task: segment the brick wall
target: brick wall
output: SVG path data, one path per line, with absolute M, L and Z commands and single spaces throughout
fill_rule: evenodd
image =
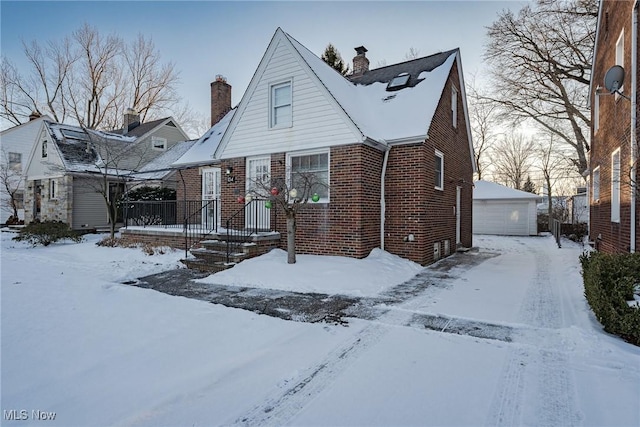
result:
M 590 238 L 597 241 L 598 249 L 612 253 L 630 251 L 630 205 L 631 199 L 630 158 L 631 128 L 630 124 L 631 104 L 629 100 L 619 96 L 604 94 L 597 98 L 599 106 L 599 130 L 592 130 L 590 157 L 590 171 L 600 167 L 600 199 L 590 201 Z M 633 2 L 606 1 L 603 6 L 597 45 L 597 49 L 593 74 L 592 103 L 596 103 L 595 92 L 597 86 L 604 86 L 604 77 L 607 70 L 615 64 L 616 42 L 624 29 L 624 67 L 627 72 L 624 81 L 624 94 L 630 95 L 631 76 L 629 72 L 631 61 L 631 17 Z M 611 200 L 612 192 L 611 153 L 620 147 L 621 164 L 620 201 L 620 223 L 611 222 Z M 640 249 L 640 242 L 636 236 L 636 246 Z

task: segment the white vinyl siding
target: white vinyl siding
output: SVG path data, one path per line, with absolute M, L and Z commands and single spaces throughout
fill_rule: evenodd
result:
M 239 110 L 237 114 L 241 113 L 234 132 L 230 135 L 221 158 L 230 158 L 300 150 L 317 149 L 331 146 L 350 144 L 361 141 L 361 136 L 354 133 L 342 116 L 329 100 L 324 87 L 310 76 L 301 65 L 298 58 L 289 51 L 285 40 L 280 40 L 275 48 L 263 72 L 256 83 L 255 90 L 247 94 L 248 98 L 245 110 Z M 292 126 L 272 129 L 265 133 L 270 120 L 270 91 L 274 84 L 280 83 L 292 80 Z
M 620 180 L 621 176 L 620 169 L 620 148 L 614 151 L 611 157 L 611 222 L 620 223 Z

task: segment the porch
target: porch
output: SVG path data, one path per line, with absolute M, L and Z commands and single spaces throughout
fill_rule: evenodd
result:
M 274 248 L 279 246 L 280 236 L 278 232 L 271 230 L 271 218 L 277 215 L 275 210 L 265 209 L 265 201 L 258 198 L 245 203 L 227 219 L 222 218 L 219 199 L 207 200 L 135 201 L 127 201 L 122 205 L 123 226 L 120 231 L 123 241 L 166 246 L 186 251 L 184 262 L 188 267 L 206 271 L 219 271 L 245 259 L 263 254 Z

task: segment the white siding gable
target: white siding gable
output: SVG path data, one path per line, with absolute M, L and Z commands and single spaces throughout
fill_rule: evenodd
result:
M 221 143 L 217 157 L 221 159 L 318 148 L 362 142 L 363 137 L 353 123 L 294 48 L 281 30 L 278 30 L 267 50 L 242 100 L 226 134 Z M 288 127 L 271 128 L 270 123 L 270 94 L 272 85 L 291 80 L 292 92 L 292 125 Z
M 46 131 L 46 126 L 42 126 L 39 134 L 32 148 L 25 173 L 27 180 L 33 180 L 42 179 L 53 176 L 61 176 L 65 173 L 65 169 L 59 153 L 55 146 L 55 141 L 51 135 Z M 43 140 L 47 140 L 48 154 L 46 158 L 41 157 L 42 152 L 41 148 Z

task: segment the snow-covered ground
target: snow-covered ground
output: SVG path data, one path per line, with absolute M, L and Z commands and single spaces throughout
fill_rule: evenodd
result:
M 11 241 L 11 233 L 1 233 L 1 393 L 2 425 L 129 426 L 292 425 L 577 425 L 640 426 L 640 349 L 603 332 L 585 303 L 577 258 L 582 248 L 567 241 L 559 250 L 551 238 L 474 236 L 480 251 L 500 253 L 473 268 L 455 268 L 442 274 L 442 280 L 373 321 L 351 319 L 348 326 L 292 322 L 121 284 L 137 277 L 177 267 L 181 251 L 149 256 L 136 249 L 95 247 L 96 235 L 81 244 L 64 243 L 41 248 Z M 289 267 L 276 252 L 205 279 L 211 282 L 325 292 L 348 289 L 351 294 L 372 295 L 422 270 L 417 266 L 377 250 L 365 261 L 327 257 L 299 257 L 299 263 Z M 507 331 L 508 339 L 489 339 L 445 332 L 457 321 L 479 328 L 497 327 Z M 437 315 L 447 320 L 442 332 L 420 326 L 420 319 Z M 52 416 L 56 419 L 44 423 L 33 418 Z

